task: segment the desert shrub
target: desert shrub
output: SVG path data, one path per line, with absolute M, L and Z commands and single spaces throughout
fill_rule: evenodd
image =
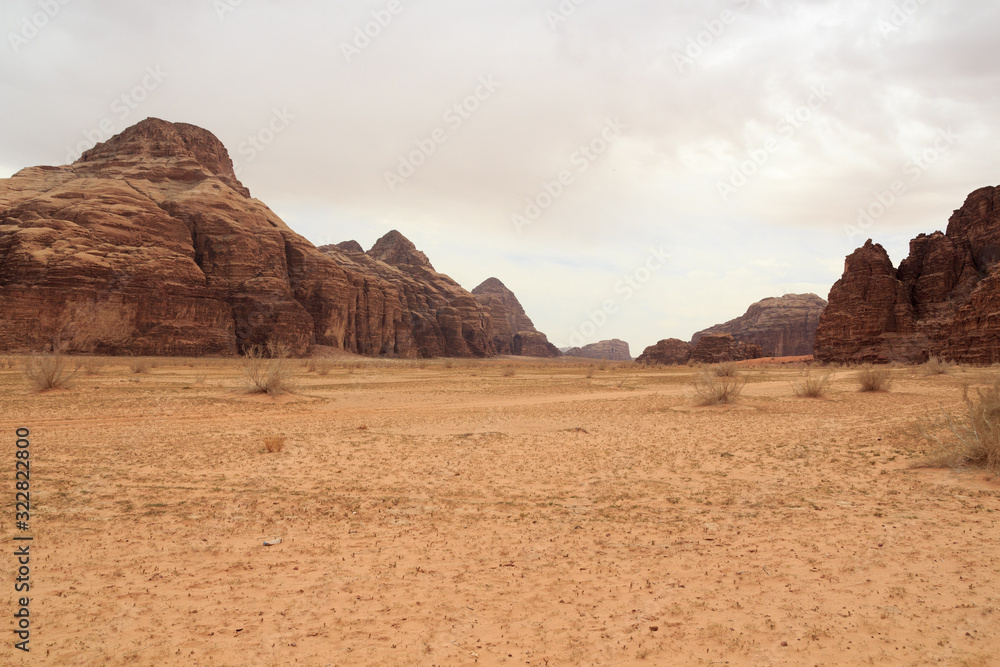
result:
M 311 358 L 306 361 L 304 365 L 304 369 L 308 372 L 313 373 L 317 372 L 318 364 L 318 360 L 314 358 Z
M 279 453 L 283 451 L 286 440 L 287 439 L 283 436 L 270 435 L 265 437 L 263 442 L 265 451 L 268 453 Z
M 921 367 L 926 375 L 941 375 L 948 374 L 953 368 L 955 364 L 949 361 L 943 360 L 938 357 L 932 357 Z
M 739 376 L 738 367 L 735 362 L 725 362 L 716 364 L 709 367 L 713 375 L 717 377 L 722 377 L 735 378 Z
M 918 466 L 935 467 L 941 466 L 982 468 L 1000 475 L 1000 378 L 987 387 L 978 389 L 973 397 L 967 385 L 962 393 L 968 414 L 960 420 L 948 413 L 944 413 L 944 436 L 932 434 L 925 430 L 924 435 L 937 446 L 938 451 Z
M 502 367 L 501 372 L 502 377 L 512 377 L 516 375 L 516 369 L 514 365 L 510 364 Z
M 44 391 L 56 389 L 66 389 L 70 387 L 71 382 L 77 371 L 69 367 L 69 363 L 64 355 L 57 353 L 29 357 L 26 361 L 24 369 L 25 377 L 31 387 L 37 391 Z
M 78 368 L 83 371 L 85 375 L 92 376 L 98 375 L 105 365 L 104 360 L 96 357 L 89 357 L 84 359 L 78 364 Z
M 586 375 L 585 373 L 586 378 L 593 378 L 595 373 L 595 365 L 591 365 L 587 367 Z
M 333 368 L 334 364 L 332 360 L 328 358 L 321 358 L 316 360 L 316 373 L 321 376 L 327 376 Z
M 292 391 L 292 367 L 288 357 L 288 351 L 286 347 L 275 344 L 269 344 L 266 349 L 257 346 L 253 346 L 247 349 L 244 355 L 241 366 L 241 377 L 250 393 L 264 393 L 275 396 Z
M 827 392 L 829 388 L 830 376 L 827 374 L 819 376 L 807 376 L 800 382 L 793 384 L 794 394 L 799 397 L 814 398 L 823 397 Z
M 738 374 L 733 375 L 719 376 L 711 370 L 699 374 L 694 383 L 698 404 L 705 406 L 727 404 L 736 400 L 740 395 L 747 382 L 746 378 Z
M 891 371 L 887 368 L 868 365 L 861 368 L 857 376 L 861 392 L 885 392 L 890 390 L 892 382 Z
M 134 357 L 130 359 L 129 366 L 132 373 L 137 374 L 145 374 L 149 372 L 152 367 L 152 363 L 151 360 L 145 357 Z
M 448 369 L 452 369 L 454 366 L 454 360 L 449 358 L 444 361 L 444 368 Z

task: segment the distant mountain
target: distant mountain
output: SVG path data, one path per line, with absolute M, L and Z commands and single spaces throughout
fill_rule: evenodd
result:
M 813 355 L 816 331 L 822 314 L 828 303 L 815 294 L 789 294 L 779 298 L 768 298 L 751 305 L 743 316 L 697 333 L 692 337 L 692 344 L 697 345 L 701 337 L 711 334 L 728 334 L 738 341 L 750 345 L 759 345 L 764 356 L 775 357 Z
M 617 339 L 613 339 L 599 342 L 582 347 L 572 348 L 565 352 L 565 356 L 614 361 L 632 361 L 629 346 L 627 342 Z
M 490 278 L 471 291 L 476 298 L 492 314 L 494 347 L 499 354 L 509 354 L 533 357 L 558 357 L 562 353 L 549 342 L 545 334 L 537 331 L 515 295 L 498 278 Z

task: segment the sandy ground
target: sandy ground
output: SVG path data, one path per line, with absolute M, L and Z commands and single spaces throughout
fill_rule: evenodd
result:
M 318 375 L 297 367 L 298 394 L 278 400 L 240 394 L 237 361 L 169 361 L 137 376 L 119 359 L 92 376 L 80 374 L 72 391 L 31 393 L 17 370 L 0 369 L 0 429 L 6 480 L 13 478 L 16 427 L 32 431 L 32 638 L 30 660 L 12 648 L 14 559 L 1 559 L 3 634 L 0 663 L 16 665 L 813 665 L 1000 665 L 1000 481 L 984 473 L 910 469 L 929 449 L 916 426 L 942 409 L 958 409 L 963 384 L 984 379 L 979 370 L 930 377 L 899 368 L 891 394 L 858 394 L 852 371 L 838 368 L 827 399 L 795 398 L 791 386 L 806 371 L 790 365 L 745 369 L 752 377 L 737 405 L 705 408 L 693 404 L 692 368 L 641 370 L 632 366 L 490 362 L 375 363 Z M 12 485 L 0 527 L 8 551 L 15 535 Z M 262 441 L 271 434 L 288 438 L 284 452 L 266 454 Z

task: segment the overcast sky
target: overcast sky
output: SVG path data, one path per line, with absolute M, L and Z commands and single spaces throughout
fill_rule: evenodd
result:
M 1000 81 L 996 42 L 1000 29 L 1000 4 L 965 0 L 719 1 L 589 0 L 361 0 L 339 3 L 265 0 L 3 0 L 0 54 L 0 178 L 27 166 L 70 163 L 85 148 L 149 116 L 199 125 L 215 133 L 228 147 L 246 187 L 316 245 L 355 239 L 367 248 L 389 229 L 398 229 L 428 255 L 436 268 L 470 289 L 494 275 L 515 291 L 538 328 L 559 346 L 617 337 L 630 342 L 634 356 L 661 338 L 682 337 L 742 314 L 754 300 L 794 292 L 828 293 L 849 253 L 871 236 L 899 263 L 913 235 L 945 228 L 949 216 L 975 188 L 1000 183 Z

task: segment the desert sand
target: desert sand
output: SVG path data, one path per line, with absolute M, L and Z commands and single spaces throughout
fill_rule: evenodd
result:
M 966 368 L 938 377 L 899 367 L 891 393 L 859 394 L 851 369 L 836 369 L 827 398 L 796 398 L 791 385 L 806 371 L 797 364 L 747 366 L 750 381 L 737 404 L 699 408 L 692 400 L 694 369 L 511 360 L 339 363 L 324 377 L 296 365 L 297 392 L 277 399 L 242 393 L 237 360 L 161 360 L 146 374 L 134 374 L 123 359 L 107 361 L 96 375 L 78 374 L 70 391 L 32 392 L 16 369 L 0 369 L 0 430 L 8 481 L 13 478 L 16 427 L 32 433 L 32 653 L 24 657 L 6 631 L 0 662 L 15 665 L 925 665 L 1000 665 L 1000 480 L 984 472 L 912 469 L 930 449 L 917 427 L 944 409 L 960 412 L 962 384 L 982 382 L 989 372 Z M 11 558 L 4 562 L 4 611 L 15 608 Z M 7 545 L 16 533 L 11 501 L 0 517 L 0 532 Z M 283 452 L 267 453 L 262 443 L 268 435 L 287 438 Z

